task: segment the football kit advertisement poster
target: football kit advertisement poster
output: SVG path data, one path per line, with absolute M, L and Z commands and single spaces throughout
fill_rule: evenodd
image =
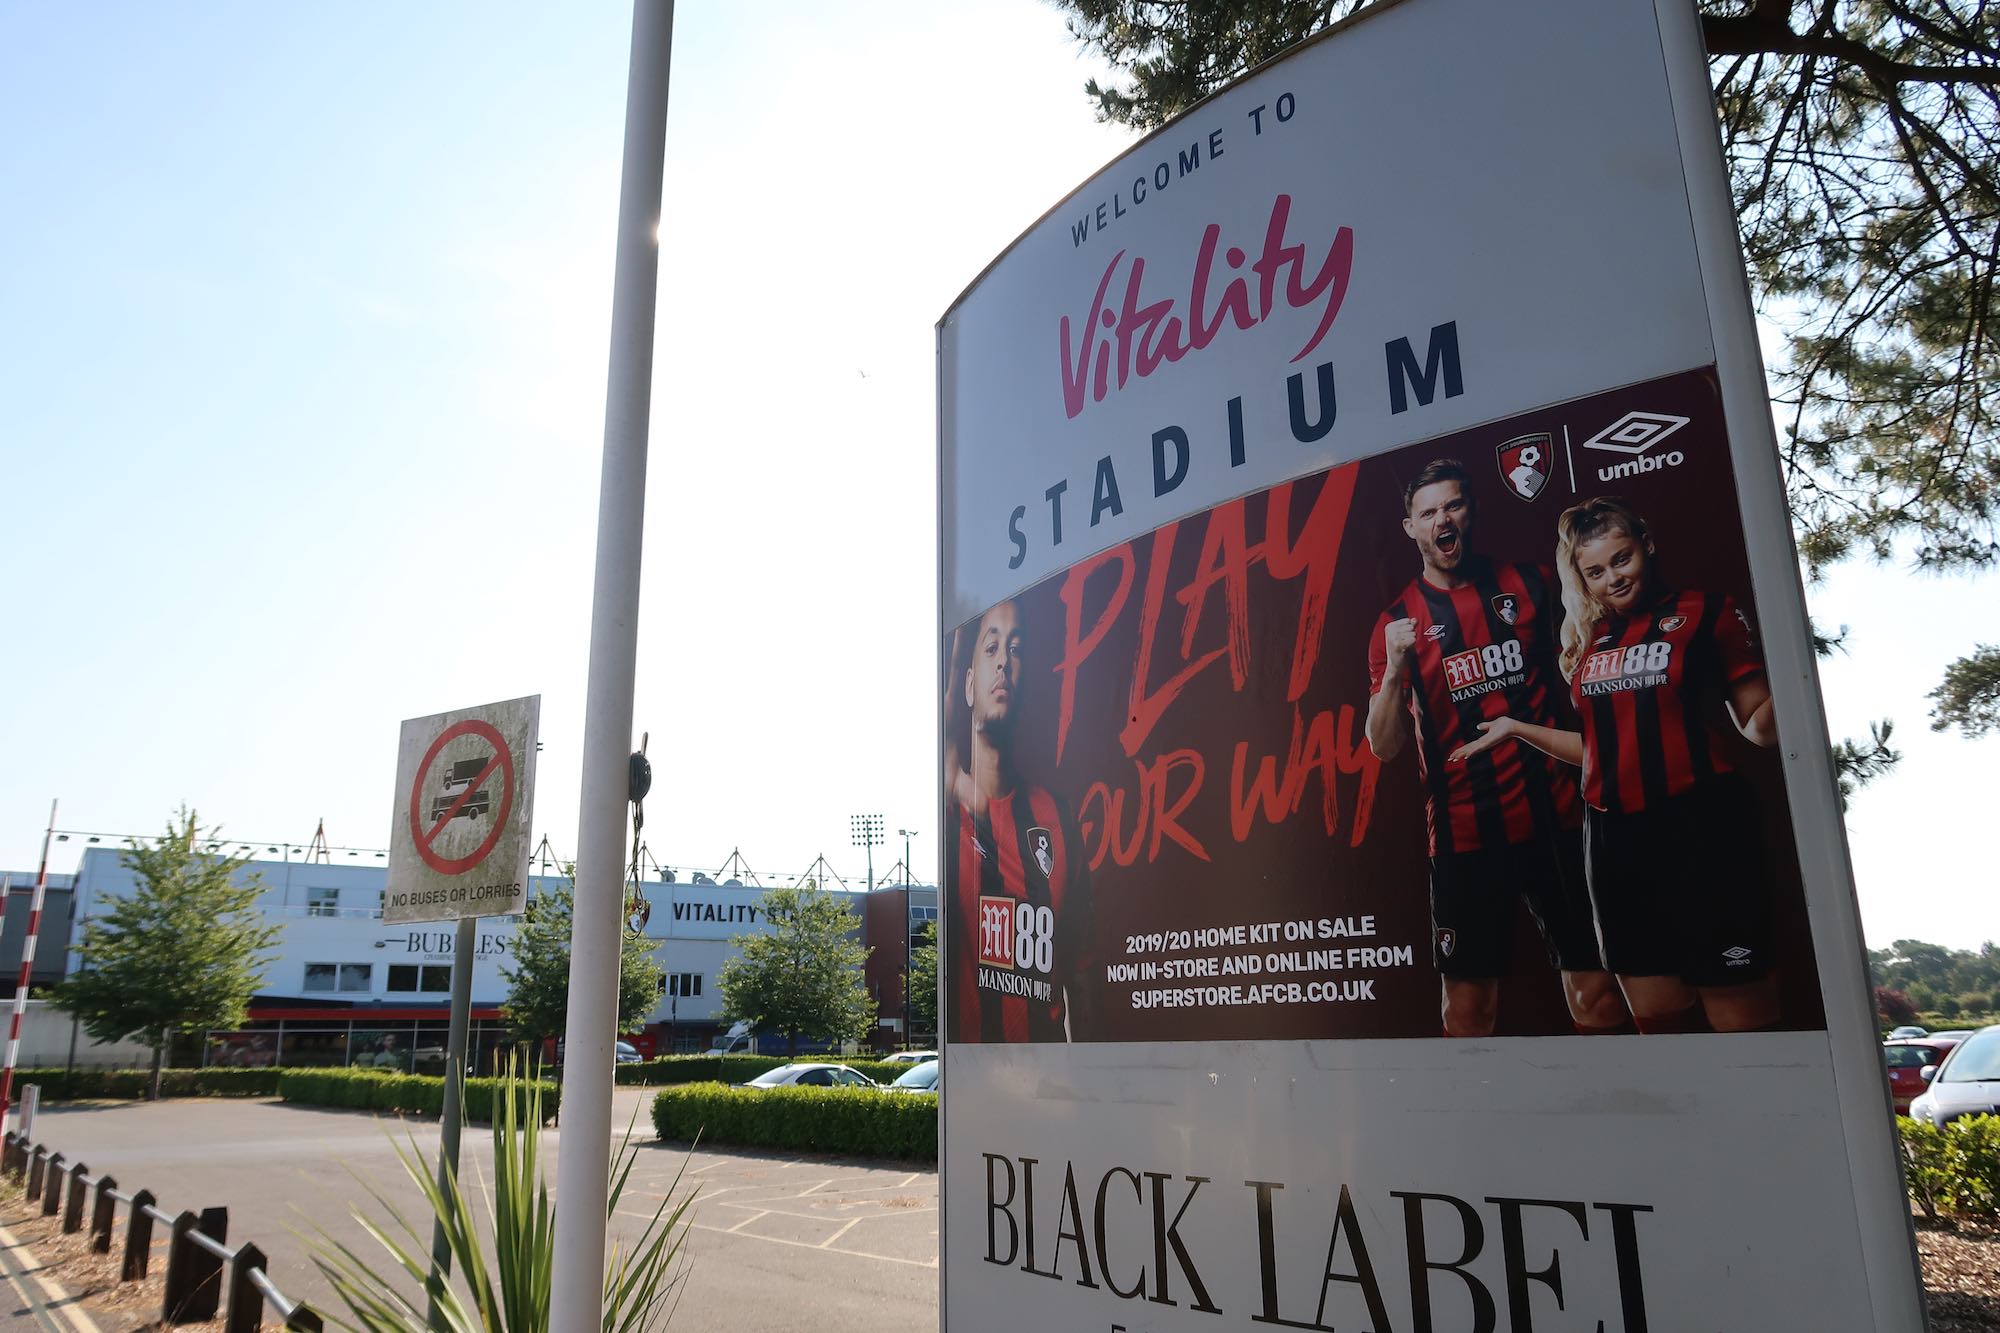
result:
M 940 1310 L 945 1329 L 1213 1330 L 1262 1324 L 1324 1330 L 1921 1329 L 1920 1292 L 1805 606 L 1698 22 L 1691 0 L 1544 0 L 1533 6 L 1404 0 L 1369 6 L 1193 106 L 1057 201 L 958 296 L 939 322 L 938 782 L 940 842 Z
M 955 626 L 947 646 L 945 926 L 955 958 L 949 1038 L 969 1042 L 1441 1036 L 1446 982 L 1493 983 L 1493 1017 L 1460 1035 L 1552 1035 L 1635 1024 L 1614 1005 L 1595 1026 L 1566 1002 L 1579 974 L 1616 974 L 1602 956 L 1677 982 L 1657 1014 L 1677 1032 L 1741 1027 L 1738 1012 L 1703 1013 L 1703 990 L 1756 1006 L 1757 1027 L 1819 1028 L 1822 1012 L 1781 773 L 1732 686 L 1768 694 L 1744 549 L 1713 517 L 1736 503 L 1714 374 L 1692 372 L 1520 416 L 1293 480 L 1189 516 L 1099 553 Z M 1617 610 L 1586 583 L 1577 542 L 1559 553 L 1559 520 L 1596 504 L 1607 535 L 1624 535 Z M 1527 722 L 1574 737 L 1580 764 L 1512 736 L 1480 749 L 1495 721 Z

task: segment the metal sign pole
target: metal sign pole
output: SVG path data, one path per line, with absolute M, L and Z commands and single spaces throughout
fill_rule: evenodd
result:
M 453 1197 L 451 1186 L 458 1174 L 463 1098 L 470 1017 L 473 959 L 477 938 L 478 917 L 461 917 L 457 923 L 453 955 L 449 1022 L 437 1184 L 442 1196 Z M 451 1252 L 444 1220 L 440 1217 L 434 1224 L 428 1323 L 431 1328 L 441 1327 L 439 1296 L 451 1272 Z
M 601 1328 L 611 1128 L 612 1061 L 623 921 L 624 817 L 628 799 L 646 472 L 673 7 L 671 0 L 638 0 L 634 7 L 614 286 L 589 658 L 565 1052 L 563 1123 L 558 1150 L 555 1243 L 550 1305 L 552 1333 L 594 1333 Z

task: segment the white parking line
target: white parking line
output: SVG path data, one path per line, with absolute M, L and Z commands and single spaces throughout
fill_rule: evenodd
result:
M 687 1225 L 690 1229 L 772 1244 L 809 1249 L 845 1256 L 891 1263 L 933 1271 L 938 1267 L 936 1260 L 919 1260 L 849 1248 L 830 1248 L 853 1224 L 870 1218 L 855 1218 L 827 1241 L 813 1243 L 743 1231 L 742 1228 L 768 1214 L 758 1213 L 730 1226 L 718 1226 L 691 1220 Z M 648 1216 L 621 1209 L 620 1214 L 633 1217 Z

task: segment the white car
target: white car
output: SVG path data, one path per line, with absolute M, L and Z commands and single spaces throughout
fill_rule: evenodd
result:
M 919 1064 L 938 1060 L 938 1052 L 931 1050 L 908 1050 L 895 1052 L 883 1057 L 881 1063 L 904 1063 Z
M 1982 1114 L 2000 1114 L 2000 1026 L 1981 1028 L 1953 1049 L 1928 1080 L 1928 1088 L 1911 1102 L 1909 1113 L 1916 1121 L 1942 1126 L 1959 1117 Z
M 789 1086 L 849 1087 L 876 1088 L 880 1086 L 857 1071 L 843 1064 L 811 1063 L 792 1063 L 775 1068 L 737 1087 L 762 1089 Z
M 941 1092 L 942 1064 L 935 1059 L 915 1065 L 897 1077 L 888 1087 L 894 1092 L 936 1094 Z

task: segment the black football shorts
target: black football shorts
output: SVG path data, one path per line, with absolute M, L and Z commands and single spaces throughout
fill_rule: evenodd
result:
M 1587 809 L 1585 843 L 1589 888 L 1608 969 L 1624 976 L 1677 976 L 1694 986 L 1717 987 L 1753 982 L 1770 971 L 1772 939 L 1770 906 L 1752 791 L 1740 778 L 1727 774 L 1635 814 Z
M 1565 972 L 1603 969 L 1586 889 L 1581 840 L 1574 830 L 1559 830 L 1523 843 L 1432 856 L 1433 961 L 1441 975 L 1452 980 L 1494 980 L 1513 972 L 1516 899 L 1524 899 L 1548 945 L 1551 961 Z

